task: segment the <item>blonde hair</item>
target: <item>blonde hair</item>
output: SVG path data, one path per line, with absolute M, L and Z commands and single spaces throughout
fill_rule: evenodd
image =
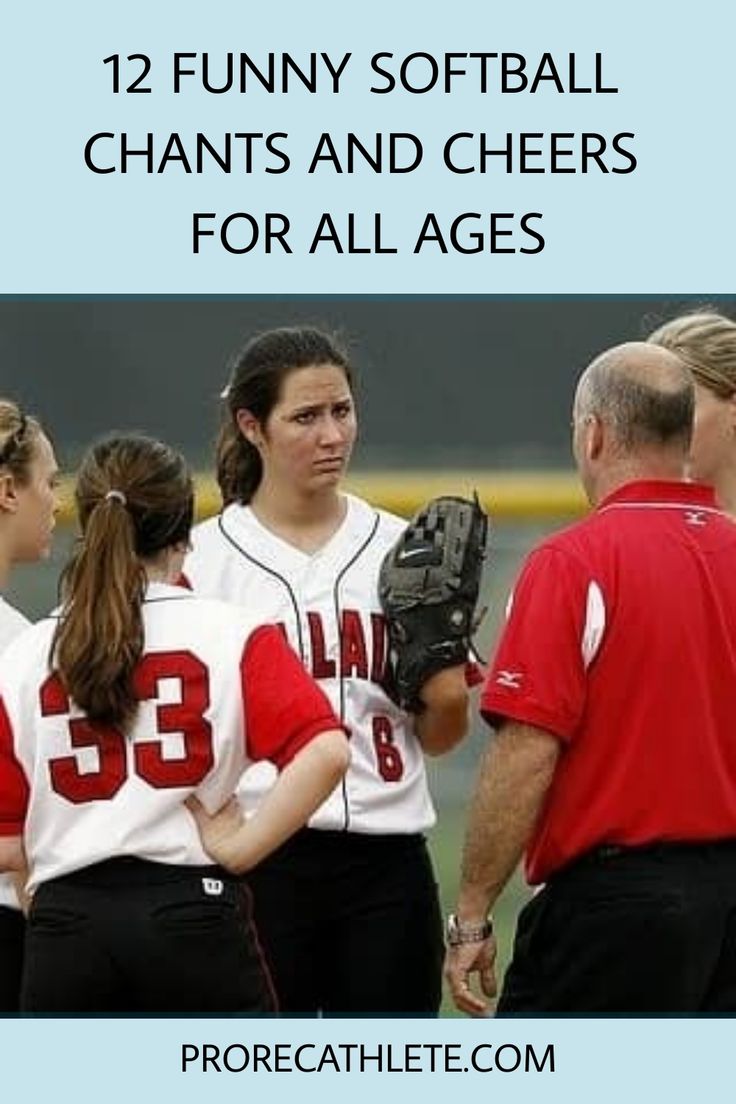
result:
M 10 473 L 21 484 L 28 482 L 30 475 L 30 470 L 39 436 L 42 432 L 41 426 L 35 418 L 23 414 L 18 405 L 11 400 L 0 398 L 0 471 L 4 470 Z
M 648 336 L 648 341 L 664 347 L 678 355 L 689 370 L 696 381 L 722 399 L 731 398 L 736 392 L 736 322 L 718 312 L 702 310 L 676 317 L 665 323 Z

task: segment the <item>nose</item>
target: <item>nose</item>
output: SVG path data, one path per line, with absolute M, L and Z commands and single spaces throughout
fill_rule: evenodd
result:
M 332 415 L 327 415 L 321 423 L 320 443 L 324 445 L 336 445 L 342 443 L 345 435 L 344 427 L 343 423 Z

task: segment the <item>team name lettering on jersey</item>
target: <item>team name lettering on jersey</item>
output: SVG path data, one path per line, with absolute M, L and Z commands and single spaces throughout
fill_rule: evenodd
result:
M 326 641 L 325 623 L 322 614 L 315 610 L 308 610 L 306 614 L 310 645 L 309 656 L 303 658 L 311 675 L 317 680 L 347 677 L 368 680 L 378 685 L 385 683 L 387 659 L 387 631 L 384 615 L 374 612 L 368 614 L 355 609 L 342 609 L 340 618 L 339 667 L 337 658 L 331 658 Z M 288 640 L 288 629 L 282 621 L 278 626 Z M 291 639 L 290 643 L 298 648 L 298 641 Z
M 406 523 L 348 494 L 343 522 L 320 552 L 310 557 L 267 529 L 248 506 L 232 502 L 219 516 L 200 523 L 192 534 L 193 547 L 183 568 L 195 594 L 223 600 L 243 608 L 263 624 L 276 624 L 304 667 L 324 692 L 351 739 L 351 764 L 346 776 L 309 822 L 313 828 L 371 833 L 420 833 L 433 824 L 434 814 L 428 790 L 422 750 L 414 730 L 414 719 L 400 710 L 390 695 L 388 634 L 379 601 L 377 581 L 381 563 Z M 246 773 L 238 792 L 245 809 L 256 809 L 273 782 L 274 773 L 258 766 Z

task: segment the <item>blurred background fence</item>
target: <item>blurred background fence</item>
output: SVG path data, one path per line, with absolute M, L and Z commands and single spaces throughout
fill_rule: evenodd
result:
M 585 508 L 569 458 L 570 405 L 576 376 L 595 354 L 614 343 L 641 338 L 667 317 L 707 304 L 734 314 L 731 298 L 552 297 L 540 298 L 372 297 L 204 298 L 0 298 L 0 390 L 40 416 L 55 440 L 62 467 L 69 473 L 65 505 L 53 554 L 47 564 L 19 569 L 6 596 L 34 618 L 55 605 L 58 574 L 74 537 L 69 492 L 74 465 L 89 440 L 112 429 L 139 429 L 162 437 L 182 450 L 197 470 L 199 513 L 216 511 L 219 502 L 211 477 L 211 449 L 218 418 L 218 395 L 227 379 L 230 354 L 252 334 L 274 326 L 312 324 L 339 332 L 359 373 L 358 398 L 361 433 L 350 487 L 378 505 L 406 515 L 432 494 L 479 492 L 493 519 L 492 552 L 482 590 L 490 610 L 477 636 L 481 654 L 489 654 L 520 560 L 534 543 Z M 445 904 L 452 903 L 457 881 L 464 818 L 477 760 L 488 734 L 477 719 L 467 743 L 444 760 L 429 763 L 440 818 L 431 840 Z M 498 913 L 502 966 L 507 959 L 515 915 L 526 892 L 518 878 L 506 893 Z

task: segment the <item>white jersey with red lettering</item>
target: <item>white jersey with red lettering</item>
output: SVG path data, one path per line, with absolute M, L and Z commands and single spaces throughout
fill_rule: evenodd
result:
M 27 618 L 0 596 L 0 652 L 23 631 L 30 627 L 31 623 Z M 12 875 L 0 872 L 0 906 L 21 910 Z
M 372 834 L 419 833 L 434 824 L 435 816 L 427 785 L 423 754 L 413 730 L 413 720 L 390 699 L 384 688 L 387 653 L 386 627 L 378 596 L 378 574 L 383 558 L 407 523 L 348 494 L 345 519 L 330 540 L 316 553 L 308 554 L 286 542 L 260 523 L 250 507 L 231 503 L 220 515 L 194 527 L 192 551 L 184 564 L 184 577 L 195 593 L 232 602 L 249 610 L 268 610 L 268 620 L 279 623 L 307 669 L 327 695 L 351 738 L 351 765 L 343 781 L 311 819 L 310 827 Z M 261 766 L 246 773 L 240 792 L 247 813 L 255 807 L 273 780 Z
M 281 768 L 318 732 L 339 727 L 332 709 L 275 627 L 263 625 L 263 617 L 197 597 L 182 588 L 150 583 L 143 606 L 145 649 L 134 675 L 134 690 L 140 704 L 128 734 L 90 721 L 71 703 L 57 675 L 49 671 L 49 653 L 56 620 L 47 617 L 6 649 L 0 674 L 0 833 L 9 836 L 23 831 L 30 871 L 29 890 L 45 881 L 120 855 L 169 864 L 204 865 L 210 861 L 202 848 L 194 822 L 182 802 L 192 792 L 213 812 L 232 794 L 245 766 L 265 756 Z

